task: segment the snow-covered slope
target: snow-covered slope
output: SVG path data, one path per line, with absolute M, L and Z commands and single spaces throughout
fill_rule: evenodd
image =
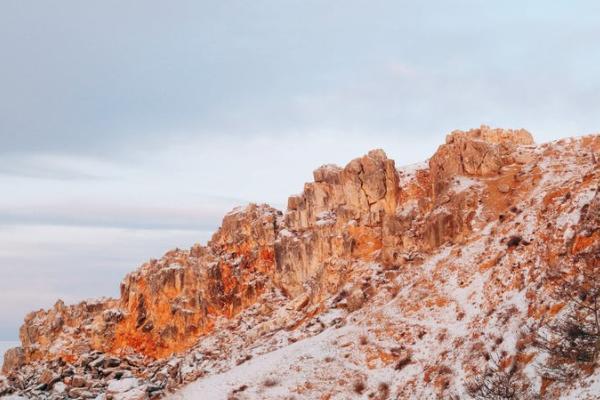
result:
M 588 362 L 571 381 L 560 381 L 542 371 L 554 357 L 539 346 L 539 332 L 569 310 L 569 300 L 555 297 L 559 274 L 576 277 L 583 261 L 590 268 L 600 268 L 600 167 L 600 136 L 595 135 L 534 146 L 528 132 L 482 129 L 453 133 L 427 163 L 397 169 L 381 150 L 373 151 L 342 168 L 329 165 L 317 169 L 302 193 L 291 197 L 285 214 L 263 205 L 233 210 L 208 246 L 170 252 L 161 260 L 149 262 L 124 280 L 122 298 L 68 307 L 63 305 L 29 316 L 22 330 L 23 352 L 11 354 L 8 371 L 13 381 L 5 391 L 37 398 L 59 398 L 66 392 L 70 397 L 204 399 L 461 399 L 476 396 L 476 382 L 495 374 L 509 374 L 507 386 L 519 398 L 598 398 L 598 372 Z

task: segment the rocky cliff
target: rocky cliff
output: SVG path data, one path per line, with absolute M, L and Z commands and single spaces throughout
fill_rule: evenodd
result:
M 161 259 L 149 261 L 123 279 L 120 297 L 68 306 L 59 301 L 53 308 L 28 314 L 20 332 L 22 346 L 6 353 L 0 393 L 18 392 L 28 397 L 131 398 L 161 397 L 189 382 L 197 381 L 177 394 L 208 398 L 346 398 L 350 396 L 377 398 L 460 398 L 477 395 L 474 387 L 489 371 L 510 369 L 514 391 L 525 396 L 564 397 L 566 393 L 593 394 L 594 366 L 574 387 L 549 374 L 537 373 L 550 357 L 536 341 L 537 332 L 564 314 L 570 299 L 556 299 L 557 272 L 576 274 L 582 262 L 594 272 L 600 255 L 599 135 L 536 145 L 527 131 L 483 128 L 452 132 L 427 163 L 401 169 L 381 150 L 374 150 L 342 167 L 327 164 L 314 171 L 314 182 L 305 184 L 302 194 L 291 196 L 285 213 L 261 204 L 231 211 L 207 245 L 167 252 Z

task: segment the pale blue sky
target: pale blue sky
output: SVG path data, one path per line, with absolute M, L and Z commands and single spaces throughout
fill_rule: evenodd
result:
M 71 302 L 90 296 L 117 295 L 120 278 L 148 258 L 160 256 L 167 249 L 206 241 L 228 208 L 251 201 L 283 205 L 289 194 L 299 192 L 317 165 L 332 162 L 342 164 L 374 147 L 383 147 L 398 165 L 414 163 L 430 156 L 449 131 L 485 125 L 528 128 L 539 141 L 594 132 L 600 129 L 600 40 L 600 3 L 593 1 L 214 1 L 56 1 L 1 0 L 0 5 L 0 317 L 0 340 L 13 340 L 25 312 L 50 305 L 59 297 Z

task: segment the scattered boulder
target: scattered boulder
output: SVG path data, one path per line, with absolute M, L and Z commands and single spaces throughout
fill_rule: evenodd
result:
M 39 378 L 38 379 L 39 383 L 43 384 L 49 387 L 60 378 L 60 376 L 52 371 L 48 369 L 44 369 Z
M 70 378 L 70 386 L 77 388 L 85 387 L 87 385 L 87 381 L 86 378 L 80 375 L 75 375 Z
M 56 382 L 53 386 L 52 390 L 56 393 L 60 395 L 61 395 L 65 394 L 67 390 L 67 386 L 62 382 Z

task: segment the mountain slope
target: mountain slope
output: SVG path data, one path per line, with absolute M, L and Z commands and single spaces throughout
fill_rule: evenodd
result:
M 7 353 L 4 369 L 9 378 L 3 392 L 15 391 L 30 397 L 61 397 L 61 391 L 72 397 L 141 398 L 161 396 L 173 391 L 172 398 L 256 399 L 315 398 L 465 398 L 476 393 L 476 384 L 490 371 L 510 371 L 510 386 L 518 398 L 566 398 L 572 389 L 596 399 L 593 368 L 584 376 L 566 383 L 539 371 L 553 359 L 539 347 L 539 331 L 570 309 L 568 299 L 557 298 L 557 273 L 575 276 L 582 266 L 598 268 L 600 243 L 600 171 L 596 155 L 600 150 L 600 135 L 535 145 L 528 132 L 482 128 L 466 132 L 454 131 L 427 163 L 400 169 L 379 149 L 342 167 L 327 165 L 314 171 L 315 182 L 306 184 L 302 194 L 290 197 L 285 214 L 263 204 L 232 211 L 207 246 L 169 252 L 162 259 L 150 261 L 124 279 L 120 298 L 69 306 L 59 303 L 52 309 L 29 314 L 21 331 L 22 348 Z

